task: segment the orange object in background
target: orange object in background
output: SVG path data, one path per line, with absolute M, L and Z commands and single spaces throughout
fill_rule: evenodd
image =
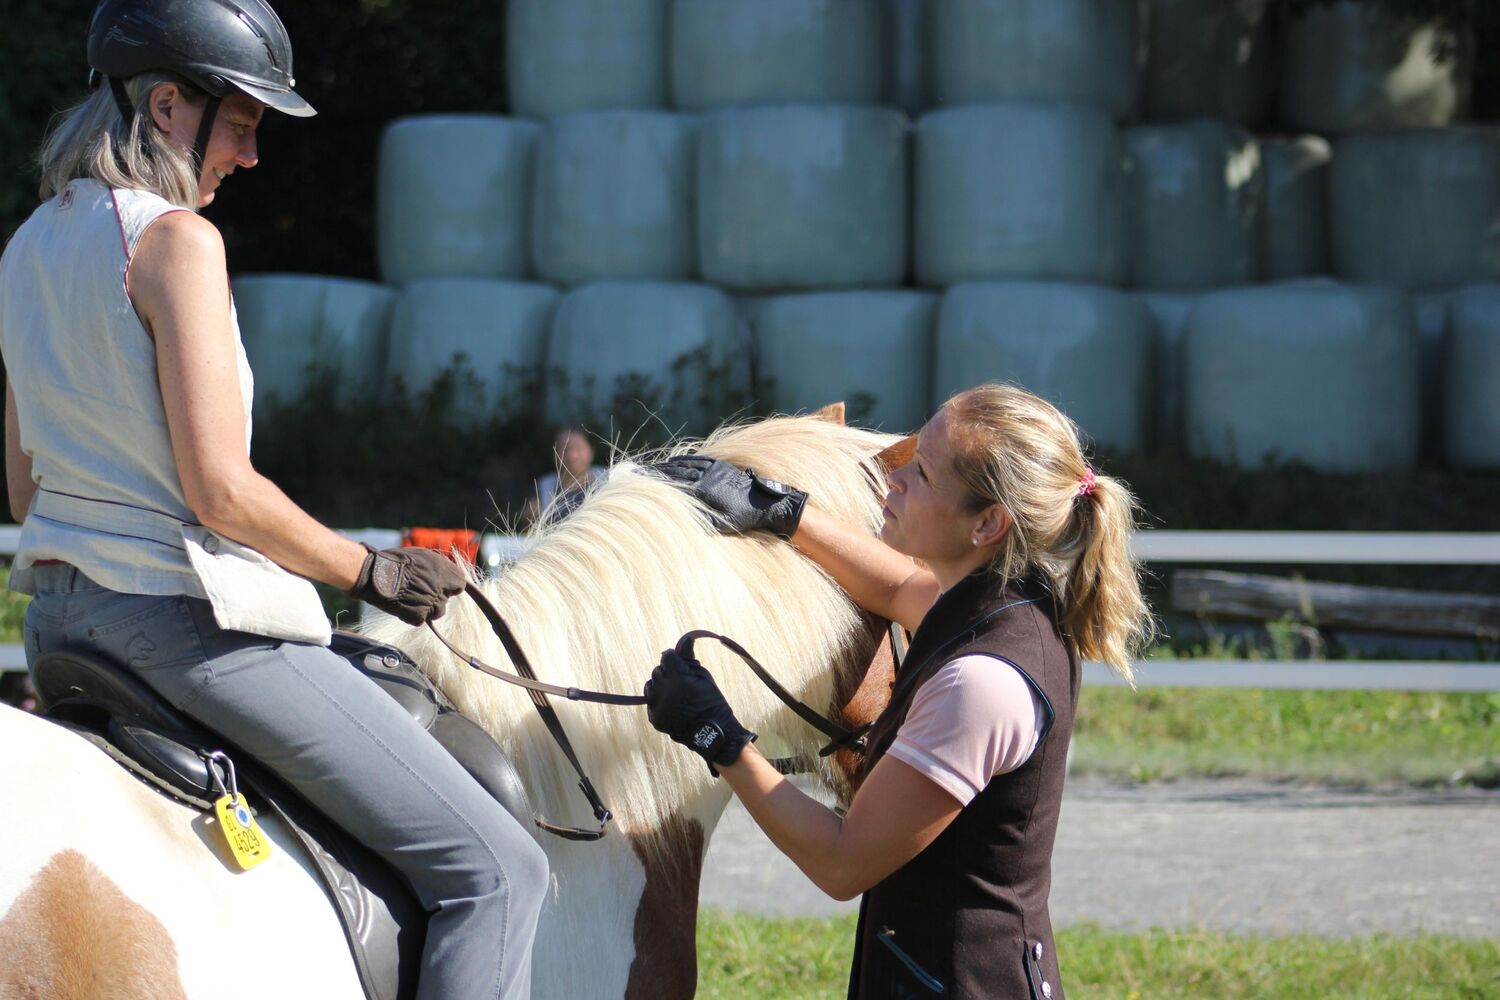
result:
M 471 529 L 447 529 L 420 527 L 403 528 L 401 543 L 401 547 L 417 547 L 433 549 L 447 555 L 456 550 L 471 564 L 477 564 L 480 550 L 480 533 Z

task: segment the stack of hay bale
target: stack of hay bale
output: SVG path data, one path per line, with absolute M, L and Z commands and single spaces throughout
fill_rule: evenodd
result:
M 945 1 L 928 4 L 926 51 L 931 100 L 939 106 L 916 121 L 916 277 L 925 286 L 945 288 L 935 331 L 934 402 L 985 377 L 1009 378 L 1060 403 L 1098 443 L 1125 452 L 1144 448 L 1152 322 L 1144 305 L 1119 289 L 1129 276 L 1131 227 L 1129 158 L 1121 123 L 1134 118 L 1139 100 L 1142 13 L 1134 2 L 1097 3 L 1092 0 L 1023 0 L 1019 2 Z
M 1196 0 L 1153 0 L 1146 116 L 1154 122 L 1132 130 L 1144 197 L 1137 239 L 1148 269 L 1167 239 L 1159 222 L 1172 216 L 1166 204 L 1190 177 L 1223 182 L 1225 230 L 1218 241 L 1205 233 L 1170 248 L 1176 259 L 1218 257 L 1214 276 L 1160 271 L 1138 282 L 1158 319 L 1162 444 L 1249 465 L 1271 455 L 1330 471 L 1399 471 L 1443 454 L 1456 464 L 1498 464 L 1500 451 L 1481 459 L 1462 434 L 1442 446 L 1436 429 L 1444 416 L 1459 426 L 1496 420 L 1479 412 L 1496 393 L 1469 389 L 1439 373 L 1452 289 L 1499 277 L 1500 132 L 1456 125 L 1467 108 L 1471 42 L 1432 23 L 1394 18 L 1371 5 L 1346 2 L 1312 8 L 1271 37 L 1261 8 Z M 1173 159 L 1163 154 L 1167 145 L 1202 141 L 1215 130 L 1229 154 L 1218 158 L 1206 149 Z M 1249 178 L 1254 157 L 1263 178 L 1238 200 L 1230 194 L 1237 178 Z M 1230 256 L 1249 253 L 1251 262 L 1229 271 Z
M 666 416 L 700 425 L 723 417 L 728 393 L 791 411 L 845 398 L 866 424 L 907 431 L 952 391 L 989 378 L 1012 379 L 1059 402 L 1099 445 L 1122 452 L 1179 452 L 1254 464 L 1271 455 L 1334 472 L 1408 468 L 1422 456 L 1500 467 L 1500 286 L 1500 203 L 1500 130 L 1464 124 L 1471 54 L 1469 39 L 1349 1 L 1312 10 L 1274 31 L 1267 0 L 510 0 L 506 70 L 514 116 L 422 116 L 392 122 L 381 144 L 378 235 L 382 285 L 289 276 L 242 277 L 235 286 L 248 348 L 263 387 L 292 393 L 309 364 L 339 365 L 363 380 L 400 376 L 419 389 L 463 352 L 483 389 L 471 403 L 477 418 L 512 390 L 516 371 L 549 368 L 547 414 L 557 420 L 611 406 L 617 387 L 701 380 L 690 407 Z

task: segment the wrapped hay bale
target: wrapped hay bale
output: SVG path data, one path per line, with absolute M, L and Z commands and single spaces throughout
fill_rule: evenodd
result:
M 1041 283 L 996 283 L 960 284 L 948 290 L 939 307 L 932 403 L 939 404 L 957 391 L 988 380 L 1012 381 L 1058 404 L 1098 445 L 1127 453 L 1141 450 L 1149 406 L 1152 319 L 1144 303 L 1127 293 L 1096 286 Z
M 1271 85 L 1269 0 L 1149 0 L 1146 20 L 1149 39 L 1142 86 L 1143 117 L 1148 121 L 1159 122 L 1205 117 L 1230 121 L 1251 128 L 1263 122 L 1270 103 Z
M 1330 175 L 1330 220 L 1334 273 L 1350 281 L 1388 283 L 1413 288 L 1429 288 L 1490 281 L 1500 277 L 1500 130 L 1493 127 L 1453 127 L 1382 135 L 1352 136 L 1336 141 Z
M 536 274 L 545 280 L 569 286 L 606 279 L 671 279 L 692 277 L 696 267 L 693 211 L 696 118 L 665 112 L 635 111 L 605 111 L 568 114 L 550 119 L 538 145 L 531 231 L 532 259 Z
M 675 429 L 685 423 L 698 432 L 728 416 L 730 399 L 742 399 L 748 390 L 748 363 L 739 347 L 737 315 L 732 301 L 719 289 L 699 284 L 644 282 L 606 282 L 578 287 L 563 297 L 550 326 L 546 354 L 549 371 L 546 402 L 547 419 L 560 423 L 614 417 L 617 426 L 635 426 L 654 414 Z
M 1188 320 L 1197 296 L 1192 294 L 1163 292 L 1137 293 L 1137 297 L 1145 304 L 1153 321 L 1152 356 L 1152 383 L 1150 417 L 1153 440 L 1149 450 L 1157 453 L 1173 455 L 1181 453 L 1183 438 L 1183 423 L 1184 343 Z
M 1265 177 L 1265 206 L 1264 277 L 1269 280 L 1328 273 L 1330 266 L 1328 243 L 1328 179 L 1331 148 L 1326 140 L 1315 136 L 1261 139 L 1260 145 Z
M 740 347 L 749 361 L 752 386 L 755 378 L 754 367 L 754 329 L 765 304 L 775 298 L 774 294 L 751 293 L 731 295 L 731 301 L 734 306 Z
M 1211 293 L 1200 298 L 1189 318 L 1185 352 L 1187 449 L 1192 456 L 1216 458 L 1253 467 L 1269 458 L 1301 462 L 1325 472 L 1399 471 L 1414 466 L 1418 443 L 1418 347 L 1409 300 L 1398 290 L 1320 282 L 1300 282 Z
M 493 418 L 501 407 L 515 403 L 515 395 L 539 378 L 547 328 L 560 296 L 551 286 L 531 283 L 476 279 L 431 279 L 410 284 L 403 289 L 392 316 L 388 376 L 401 378 L 413 393 L 425 392 L 449 372 L 457 376 L 453 386 L 455 413 L 476 425 Z
M 581 110 L 624 107 L 659 108 L 667 106 L 667 60 L 668 0 L 510 0 L 506 5 L 506 75 L 512 110 L 520 116 L 541 117 Z
M 756 0 L 751 4 L 716 0 L 674 0 L 671 16 L 671 78 L 674 106 L 686 110 L 710 110 L 729 106 L 783 103 L 879 104 L 884 90 L 885 16 L 880 0 Z
M 769 298 L 756 305 L 753 322 L 758 361 L 756 373 L 758 398 L 782 412 L 812 411 L 830 402 L 845 401 L 849 422 L 902 434 L 917 429 L 930 413 L 930 402 L 933 325 L 938 298 L 935 294 L 901 290 L 801 294 Z
M 934 0 L 885 0 L 887 11 L 887 30 L 890 65 L 887 76 L 886 103 L 898 107 L 914 117 L 931 107 L 932 101 L 928 57 L 930 16 L 927 9 Z
M 930 4 L 929 74 L 936 104 L 944 105 L 1017 100 L 1074 102 L 1096 106 L 1118 121 L 1134 116 L 1144 49 L 1139 36 L 1141 16 L 1136 0 L 939 0 Z
M 1153 289 L 1202 289 L 1253 282 L 1260 272 L 1261 215 L 1264 209 L 1264 183 L 1258 143 L 1247 131 L 1219 122 L 1204 120 L 1178 124 L 1141 126 L 1125 131 L 1125 141 L 1135 160 L 1132 203 L 1135 214 L 1128 274 L 1132 286 Z
M 255 377 L 256 412 L 264 412 L 266 406 L 295 401 L 308 389 L 312 377 L 326 373 L 336 376 L 341 400 L 353 399 L 382 384 L 386 362 L 388 323 L 395 292 L 387 287 L 363 281 L 290 274 L 241 275 L 233 280 L 233 297 L 246 355 Z
M 745 327 L 752 330 L 758 321 L 765 304 L 778 297 L 773 294 L 741 294 L 732 296 L 732 300 L 737 314 Z M 752 336 L 745 343 L 753 344 Z
M 1126 152 L 1115 125 L 1099 110 L 1075 105 L 1039 105 L 1015 103 L 952 108 L 930 113 L 918 122 L 916 142 L 915 268 L 919 283 L 935 287 L 972 280 L 1044 278 L 1118 284 L 1125 278 L 1127 225 Z
M 442 115 L 399 118 L 385 129 L 380 144 L 377 183 L 377 236 L 380 270 L 384 280 L 395 285 L 430 277 L 524 277 L 528 268 L 528 222 L 534 146 L 541 128 L 534 123 L 484 115 Z
M 770 107 L 725 109 L 705 117 L 700 131 L 697 182 L 699 271 L 706 280 L 734 289 L 791 289 L 901 284 L 906 270 L 907 212 L 906 118 L 895 109 L 786 105 Z
M 1444 386 L 1446 455 L 1453 465 L 1468 468 L 1500 469 L 1500 313 L 1500 284 L 1465 287 L 1451 299 L 1450 324 Z
M 776 298 L 776 294 L 740 294 L 731 297 L 736 313 L 738 348 L 746 359 L 750 386 L 754 388 L 757 383 L 757 363 L 755 341 L 755 329 L 765 305 Z
M 1420 434 L 1420 454 L 1425 459 L 1437 459 L 1444 453 L 1443 434 L 1445 403 L 1444 383 L 1452 298 L 1452 292 L 1418 292 L 1410 295 L 1419 347 L 1419 393 L 1421 417 Z
M 1432 18 L 1395 15 L 1379 4 L 1345 1 L 1327 5 L 1311 5 L 1285 27 L 1279 45 L 1278 119 L 1284 127 L 1330 135 L 1342 135 L 1356 132 L 1446 125 L 1467 115 L 1472 79 L 1472 35 L 1454 31 Z

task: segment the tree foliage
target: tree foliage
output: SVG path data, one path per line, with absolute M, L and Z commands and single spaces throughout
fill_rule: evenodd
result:
M 1467 26 L 1492 29 L 1500 25 L 1500 7 L 1491 0 L 1353 0 L 1367 5 L 1381 7 L 1397 15 L 1440 19 L 1455 27 Z M 1331 6 L 1343 0 L 1290 0 L 1288 11 L 1294 14 L 1316 5 Z

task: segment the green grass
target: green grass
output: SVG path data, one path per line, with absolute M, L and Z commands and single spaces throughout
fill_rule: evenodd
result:
M 739 1000 L 747 998 L 844 996 L 852 950 L 855 918 L 822 919 L 806 918 L 773 919 L 709 910 L 699 914 L 698 935 L 699 1000 Z
M 22 626 L 26 607 L 29 602 L 29 597 L 8 590 L 9 566 L 0 566 L 0 643 L 18 644 L 23 641 Z
M 1384 1000 L 1475 1000 L 1500 997 L 1500 946 L 1491 941 L 1440 936 L 1331 938 L 1243 936 L 1203 931 L 1110 932 L 1086 925 L 1062 930 L 1057 940 L 1064 982 L 1070 1000 L 1205 1000 Z M 706 910 L 699 918 L 699 998 L 843 998 L 855 927 L 854 918 L 778 920 Z
M 1072 773 L 1140 781 L 1165 778 L 1241 776 L 1354 784 L 1500 784 L 1500 693 L 1448 693 L 1157 688 L 1101 688 L 1087 690 L 1081 699 L 1073 746 Z
M 1203 931 L 1104 932 L 1096 927 L 1082 926 L 1064 930 L 1057 940 L 1064 982 L 1071 1000 L 1168 1000 L 1194 998 L 1304 1000 L 1376 1000 L 1380 998 L 1456 1000 L 1500 997 L 1500 947 L 1493 941 L 1432 935 L 1405 937 L 1378 936 L 1338 939 L 1302 935 L 1282 937 L 1234 935 Z

